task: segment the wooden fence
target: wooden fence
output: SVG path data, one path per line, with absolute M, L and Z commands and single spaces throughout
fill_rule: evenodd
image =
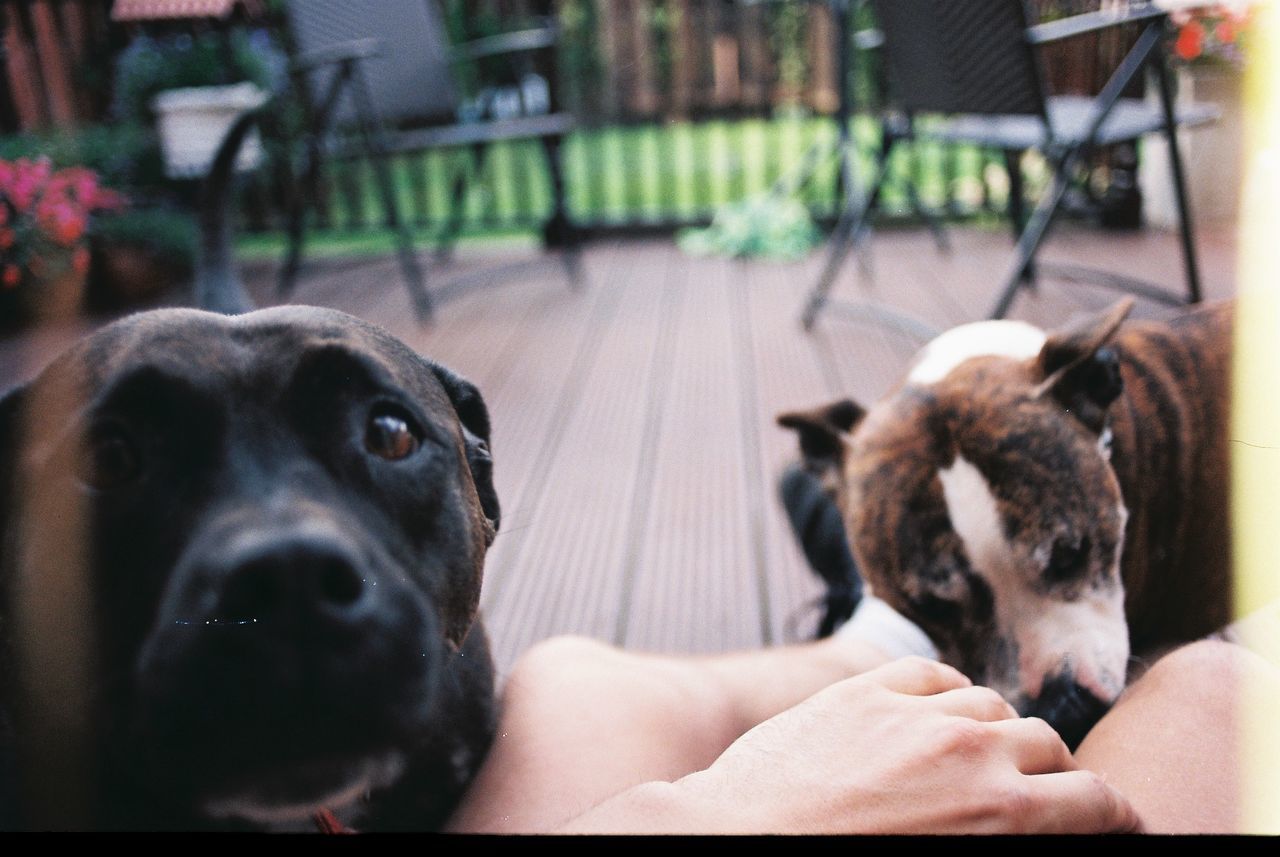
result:
M 6 0 L 0 4 L 4 85 L 0 87 L 0 131 L 8 132 L 56 127 L 73 127 L 102 118 L 109 95 L 109 74 L 113 37 L 109 19 L 110 0 Z

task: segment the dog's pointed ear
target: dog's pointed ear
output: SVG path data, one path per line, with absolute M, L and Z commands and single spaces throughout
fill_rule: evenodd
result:
M 491 426 L 487 408 L 477 387 L 446 368 L 434 363 L 430 366 L 449 397 L 461 425 L 466 446 L 466 455 L 477 494 L 484 514 L 492 526 L 490 540 L 500 525 L 500 508 L 492 474 L 492 458 L 490 448 Z
M 1095 433 L 1101 433 L 1105 425 L 1107 409 L 1123 390 L 1118 354 L 1107 345 L 1134 306 L 1133 298 L 1125 298 L 1099 314 L 1092 316 L 1059 331 L 1051 332 L 1036 359 L 1035 374 L 1041 379 L 1036 389 L 1036 396 L 1051 395 L 1080 422 Z
M 849 399 L 840 399 L 832 403 L 808 410 L 787 412 L 779 415 L 776 420 L 780 426 L 795 430 L 798 434 L 801 451 L 807 462 L 814 463 L 826 463 L 840 459 L 843 447 L 843 436 L 849 434 L 865 415 L 865 411 L 861 406 Z

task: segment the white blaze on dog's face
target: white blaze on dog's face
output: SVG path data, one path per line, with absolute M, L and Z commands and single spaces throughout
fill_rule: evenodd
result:
M 1066 599 L 1051 586 L 1056 574 L 1071 575 L 1089 536 L 1050 536 L 1024 544 L 1007 536 L 1001 504 L 983 473 L 959 453 L 951 465 L 937 471 L 948 514 L 973 570 L 992 591 L 997 632 L 1017 655 L 1016 670 L 988 677 L 988 682 L 1009 699 L 1038 699 L 1044 680 L 1065 671 L 1102 701 L 1112 702 L 1123 688 L 1129 648 L 1122 587 L 1119 582 L 1119 551 L 1109 561 L 1102 557 L 1102 572 L 1094 584 Z M 1127 515 L 1122 504 L 1117 506 L 1116 516 L 1122 523 Z
M 1064 677 L 1103 703 L 1112 703 L 1124 685 L 1129 649 L 1120 564 L 1127 513 L 1106 451 L 1106 407 L 1120 390 L 1115 355 L 1102 347 L 1129 307 L 1123 305 L 1087 326 L 1051 335 L 1019 322 L 985 322 L 956 329 L 931 343 L 921 354 L 901 388 L 872 408 L 846 439 L 843 452 L 844 506 L 852 547 L 871 590 L 926 630 L 946 660 L 1025 710 L 1043 694 L 1046 683 Z

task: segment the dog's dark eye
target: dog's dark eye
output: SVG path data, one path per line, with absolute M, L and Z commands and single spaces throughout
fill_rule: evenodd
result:
M 140 458 L 136 448 L 127 436 L 120 429 L 108 428 L 92 432 L 86 441 L 80 476 L 85 483 L 99 490 L 107 490 L 124 485 L 136 478 L 140 471 Z
M 1051 583 L 1068 580 L 1078 575 L 1084 568 L 1088 560 L 1091 544 L 1089 537 L 1084 537 L 1077 539 L 1060 538 L 1054 542 L 1045 571 L 1046 580 Z
M 409 417 L 396 409 L 388 407 L 380 407 L 371 414 L 366 430 L 365 444 L 368 451 L 384 459 L 396 461 L 406 458 L 418 449 L 420 441 Z

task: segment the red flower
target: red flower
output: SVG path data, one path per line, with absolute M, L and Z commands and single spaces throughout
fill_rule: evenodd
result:
M 0 230 L 0 250 L 6 250 L 12 247 L 16 240 L 14 231 L 8 228 L 4 228 Z
M 67 247 L 73 246 L 84 234 L 86 226 L 86 221 L 83 215 L 69 210 L 59 211 L 51 230 L 54 240 L 60 244 Z
M 1217 39 L 1224 44 L 1230 44 L 1235 42 L 1238 32 L 1235 22 L 1229 18 L 1225 18 L 1220 21 L 1215 29 L 1215 34 Z
M 73 256 L 72 263 L 73 268 L 78 274 L 83 275 L 87 273 L 89 269 L 90 259 L 90 252 L 87 247 L 81 246 L 76 249 Z
M 3 273 L 0 277 L 0 284 L 6 289 L 11 289 L 16 287 L 21 280 L 21 271 L 17 265 L 9 264 L 4 267 Z
M 1182 27 L 1175 44 L 1175 52 L 1182 59 L 1188 61 L 1194 60 L 1202 53 L 1205 34 L 1203 25 L 1199 21 L 1193 20 Z

